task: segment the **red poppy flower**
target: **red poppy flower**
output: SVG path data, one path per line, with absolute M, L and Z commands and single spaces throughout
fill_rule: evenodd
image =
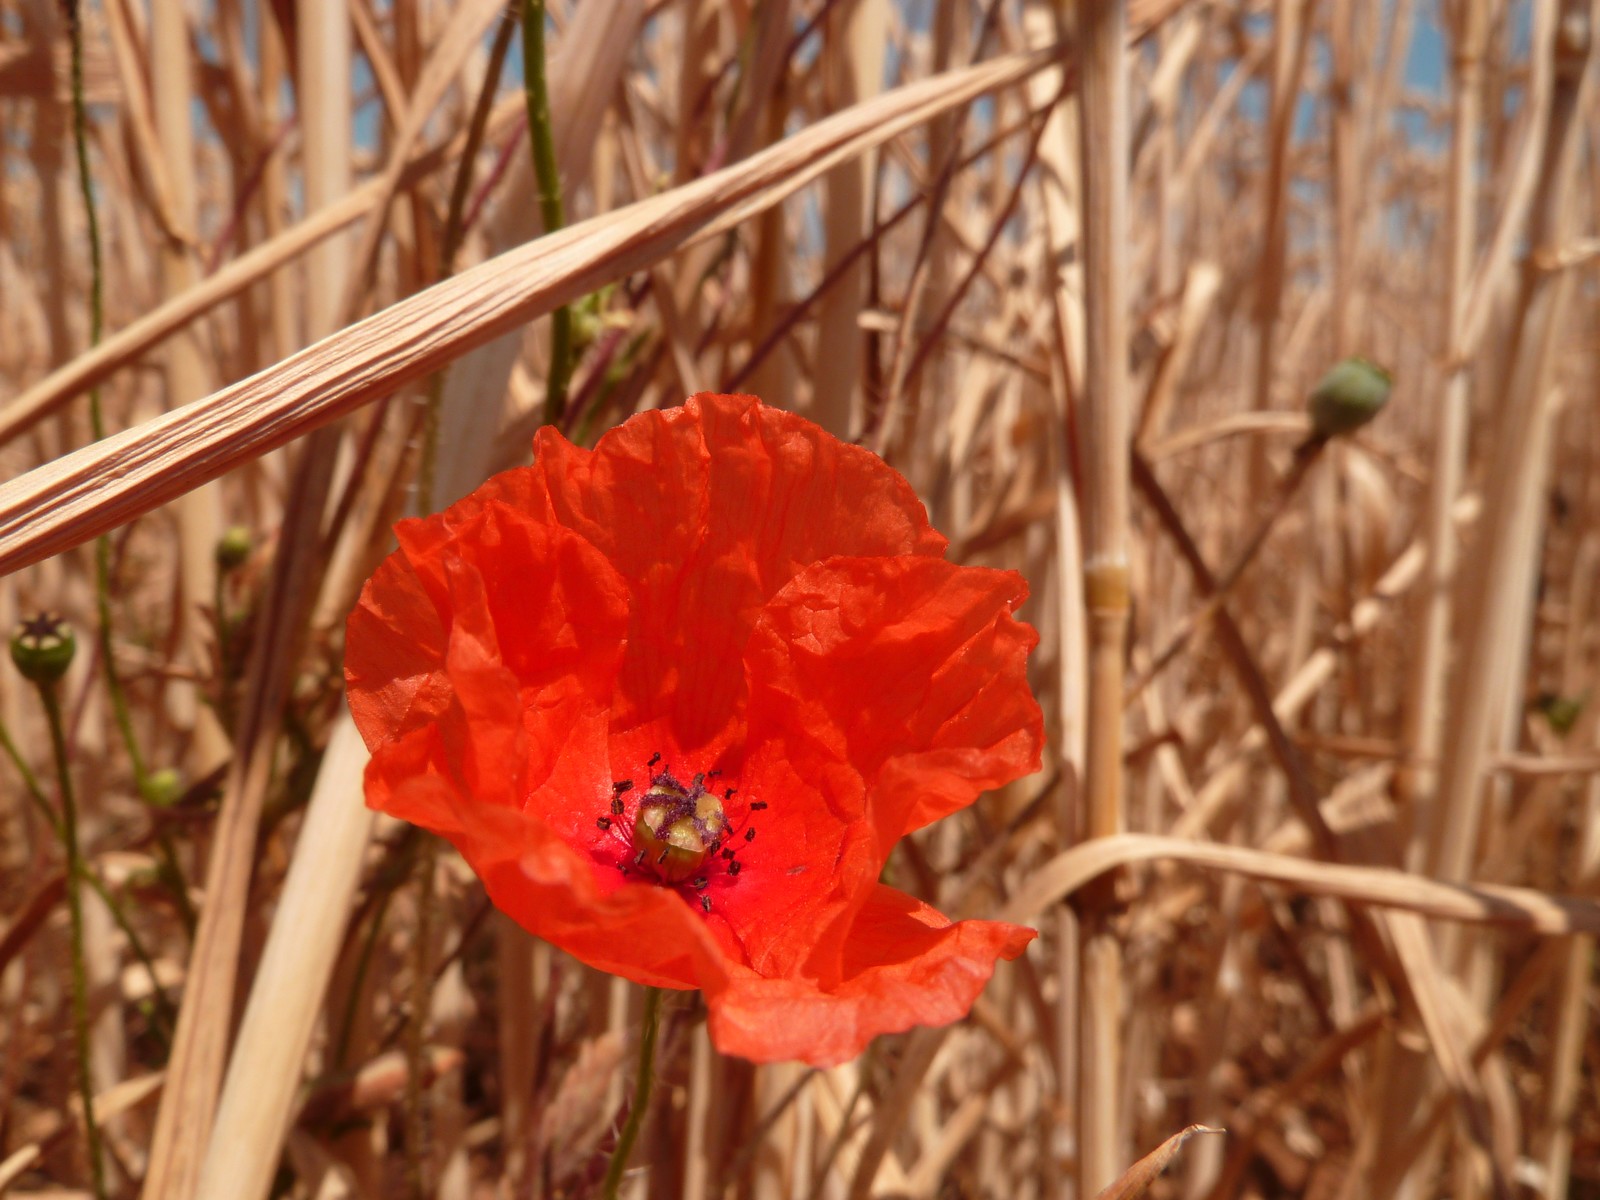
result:
M 348 623 L 346 667 L 352 713 L 373 755 L 365 777 L 368 804 L 448 837 L 482 879 L 493 902 L 527 929 L 595 967 L 650 985 L 704 991 L 713 1039 L 722 1051 L 761 1061 L 845 1062 L 879 1033 L 947 1023 L 965 1014 L 999 959 L 1019 956 L 1034 931 L 990 921 L 957 921 L 877 881 L 895 840 L 1038 767 L 1043 723 L 1024 676 L 1035 633 L 1010 615 L 1027 593 L 1018 574 L 951 564 L 908 484 L 873 455 L 749 396 L 700 395 L 674 410 L 636 415 L 585 452 L 548 428 L 538 435 L 534 465 L 500 474 L 442 514 L 398 525 L 399 548 L 369 580 Z

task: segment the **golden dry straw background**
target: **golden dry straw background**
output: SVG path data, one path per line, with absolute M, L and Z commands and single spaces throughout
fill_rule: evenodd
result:
M 0 1 L 0 625 L 52 610 L 75 626 L 79 651 L 58 692 L 85 871 L 81 939 L 98 1173 L 78 1099 L 67 813 L 45 708 L 20 674 L 0 671 L 0 1195 L 126 1197 L 548 1197 L 594 1195 L 629 1094 L 638 991 L 533 941 L 495 911 L 455 853 L 359 804 L 365 752 L 342 703 L 343 619 L 406 512 L 440 506 L 526 456 L 548 412 L 552 311 L 571 305 L 575 355 L 563 426 L 576 442 L 700 390 L 748 390 L 875 451 L 909 478 L 958 561 L 1022 571 L 1040 643 L 1029 668 L 1050 737 L 1044 769 L 901 844 L 888 875 L 948 914 L 1030 922 L 1042 935 L 955 1026 L 882 1038 L 856 1063 L 823 1071 L 718 1058 L 694 994 L 668 997 L 657 1100 L 623 1192 L 634 1197 L 1272 1197 L 1600 1197 L 1600 1054 L 1594 945 L 1600 913 L 1600 12 L 1593 0 L 589 0 L 548 5 L 546 86 L 566 225 L 545 232 L 531 153 L 518 19 L 502 0 Z M 1307 403 L 1330 366 L 1359 356 L 1393 377 L 1388 407 L 1354 433 L 1314 438 Z M 74 140 L 74 11 L 99 264 Z

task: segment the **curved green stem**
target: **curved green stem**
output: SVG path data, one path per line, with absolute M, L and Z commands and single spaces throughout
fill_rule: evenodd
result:
M 96 207 L 94 203 L 88 158 L 86 106 L 84 96 L 82 34 L 78 0 L 67 0 L 66 6 L 71 40 L 71 82 L 74 141 L 81 193 L 84 201 L 91 267 L 90 288 L 90 323 L 89 334 L 91 346 L 98 343 L 103 328 L 103 271 L 101 241 Z M 96 441 L 105 435 L 98 388 L 90 390 L 90 413 L 92 434 Z
M 25 789 L 54 833 L 59 837 L 60 829 L 54 813 L 50 810 L 47 798 L 37 778 L 23 757 L 3 720 L 0 720 L 0 745 L 21 777 Z
M 101 238 L 88 157 L 81 18 L 78 0 L 67 0 L 65 5 L 71 41 L 71 87 L 74 147 L 85 214 L 90 257 L 89 340 L 91 347 L 99 343 L 103 329 L 104 277 Z M 146 796 L 147 768 L 138 744 L 127 699 L 113 657 L 111 599 L 111 545 L 109 535 L 101 535 L 96 541 L 94 557 L 96 589 L 97 639 L 104 678 L 114 717 L 128 754 L 138 795 Z M 92 438 L 98 442 L 106 433 L 98 387 L 89 390 L 89 410 Z M 180 906 L 187 896 L 179 894 Z
M 40 682 L 38 688 L 46 715 L 58 774 L 62 808 L 61 833 L 68 860 L 67 890 L 70 924 L 73 1021 L 77 1068 L 77 1079 L 83 1111 L 86 1148 L 90 1162 L 95 1194 L 98 1200 L 106 1200 L 107 1190 L 98 1129 L 94 1114 L 88 1031 L 88 996 L 81 885 L 87 875 L 78 841 L 76 801 L 69 768 L 63 724 L 56 688 L 54 682 Z
M 602 1189 L 604 1200 L 616 1200 L 623 1173 L 648 1111 L 654 1079 L 654 1063 L 657 1040 L 662 989 L 648 986 L 645 990 L 645 1005 L 635 1088 L 628 1116 L 610 1160 Z
M 358 1006 L 387 911 L 393 892 L 385 891 L 377 901 L 365 936 L 362 941 L 334 1045 L 332 1064 L 335 1069 L 342 1069 L 346 1064 Z
M 522 0 L 522 43 L 526 102 L 534 168 L 538 185 L 540 209 L 545 234 L 551 234 L 565 225 L 562 193 L 554 147 L 548 96 L 544 34 L 546 10 L 545 0 Z M 551 313 L 551 352 L 547 384 L 545 421 L 560 428 L 564 416 L 567 389 L 572 369 L 572 316 L 570 306 L 564 304 Z
M 474 173 L 473 167 L 483 140 L 497 87 L 517 22 L 508 10 L 504 16 L 491 48 L 488 64 L 469 124 L 466 141 L 451 190 L 443 238 L 441 279 L 452 275 L 465 230 L 465 213 Z M 418 514 L 427 515 L 433 512 L 435 473 L 444 373 L 441 369 L 429 382 L 423 426 L 422 448 L 417 476 Z
M 117 925 L 128 939 L 130 950 L 147 972 L 155 1006 L 155 1032 L 164 1045 L 169 1045 L 176 1015 L 158 979 L 153 961 L 118 900 L 94 872 L 86 869 L 84 879 L 98 895 Z M 25 790 L 47 826 L 66 850 L 67 846 L 66 836 L 36 777 L 23 758 L 4 722 L 0 720 L 0 746 L 22 778 Z

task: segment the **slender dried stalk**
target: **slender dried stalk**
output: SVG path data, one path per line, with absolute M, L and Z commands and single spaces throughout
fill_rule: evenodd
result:
M 1082 166 L 1084 185 L 1083 255 L 1085 266 L 1085 485 L 1083 582 L 1088 633 L 1087 746 L 1084 777 L 1085 833 L 1090 840 L 1117 835 L 1124 824 L 1122 708 L 1125 642 L 1130 602 L 1128 542 L 1127 269 L 1127 146 L 1126 11 L 1122 0 L 1081 0 L 1078 7 Z M 1080 1196 L 1099 1191 L 1119 1176 L 1127 1157 L 1120 1088 L 1123 1005 L 1121 944 L 1110 924 L 1111 892 L 1104 888 L 1085 898 L 1079 911 L 1084 925 L 1080 955 L 1078 1138 Z
M 194 286 L 199 274 L 189 242 L 198 223 L 198 188 L 195 176 L 196 152 L 193 134 L 191 67 L 187 13 L 180 5 L 157 5 L 152 13 L 150 46 L 155 125 L 176 228 L 160 247 L 160 274 L 164 296 L 179 296 Z M 175 633 L 184 648 L 179 661 L 194 668 L 207 658 L 206 629 L 198 610 L 214 594 L 216 577 L 215 551 L 221 532 L 221 500 L 216 487 L 205 487 L 185 496 L 176 506 L 180 543 L 179 566 L 180 593 L 175 611 Z M 199 705 L 194 689 L 176 682 L 168 686 L 168 703 L 179 725 L 196 729 L 189 765 L 195 776 L 206 774 L 227 756 L 226 740 L 210 713 Z M 192 331 L 166 346 L 167 406 L 175 409 L 202 396 L 209 390 L 202 347 Z
M 1426 823 L 1417 815 L 1430 809 L 1435 778 L 1431 763 L 1437 759 L 1441 742 L 1443 697 L 1452 608 L 1451 595 L 1458 553 L 1449 512 L 1460 489 L 1465 460 L 1470 378 L 1467 347 L 1463 342 L 1464 298 L 1476 237 L 1477 214 L 1475 176 L 1481 109 L 1482 71 L 1488 16 L 1485 0 L 1465 0 L 1455 34 L 1452 133 L 1450 154 L 1449 229 L 1445 299 L 1446 352 L 1450 366 L 1445 394 L 1437 411 L 1428 508 L 1429 577 L 1422 598 L 1421 632 L 1407 708 L 1408 741 L 1419 764 L 1403 773 L 1400 786 L 1413 809 L 1413 864 L 1419 859 Z
M 1078 841 L 1083 825 L 1081 798 L 1085 766 L 1087 718 L 1087 620 L 1084 589 L 1076 585 L 1083 572 L 1079 503 L 1074 488 L 1072 446 L 1067 434 L 1074 395 L 1082 373 L 1081 269 L 1074 263 L 1079 211 L 1065 189 L 1075 175 L 1074 102 L 1064 99 L 1052 109 L 1040 145 L 1045 237 L 1052 265 L 1050 279 L 1052 364 L 1051 428 L 1055 444 L 1056 566 L 1058 585 L 1056 625 L 1060 632 L 1058 693 L 1059 723 L 1055 744 L 1065 778 L 1056 808 L 1056 837 L 1063 847 Z M 1056 1102 L 1064 1107 L 1076 1098 L 1078 1064 L 1079 956 L 1077 915 L 1064 905 L 1054 923 L 1057 942 L 1054 1069 Z M 1043 45 L 1056 38 L 1054 5 L 1031 4 L 1026 15 L 1030 44 Z M 1057 1197 L 1067 1194 L 1068 1174 L 1058 1170 L 1052 1154 L 1047 1179 Z M 1042 74 L 1030 83 L 1030 96 L 1038 103 L 1056 80 Z
M 873 194 L 875 156 L 865 155 L 842 164 L 827 176 L 824 268 L 831 271 L 848 254 L 851 260 L 836 282 L 830 301 L 819 316 L 818 338 L 831 350 L 818 361 L 814 385 L 816 391 L 815 420 L 838 436 L 852 437 L 859 422 L 858 392 L 863 356 L 863 335 L 858 322 L 866 289 L 866 264 L 850 253 L 866 236 L 870 225 L 869 201 Z M 839 49 L 828 56 L 828 85 L 841 109 L 880 92 L 882 48 L 888 21 L 888 0 L 857 0 L 836 10 L 831 34 Z

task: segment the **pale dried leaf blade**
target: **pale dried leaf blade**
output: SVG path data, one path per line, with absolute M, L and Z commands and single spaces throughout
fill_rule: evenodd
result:
M 1192 1124 L 1169 1138 L 1133 1165 L 1116 1181 L 1098 1193 L 1096 1200 L 1133 1200 L 1144 1195 L 1154 1181 L 1166 1168 L 1188 1139 L 1195 1134 L 1223 1134 L 1225 1130 L 1198 1124 Z
M 240 383 L 47 464 L 0 487 L 0 575 L 78 545 L 433 371 L 524 322 L 650 264 L 720 227 L 719 218 L 774 206 L 820 172 L 976 97 L 1015 84 L 1053 61 L 1051 51 L 1009 55 L 911 84 L 835 115 L 734 166 L 505 253 L 354 324 Z
M 0 407 L 0 446 L 7 443 L 64 405 L 162 343 L 206 313 L 235 296 L 367 214 L 388 194 L 389 182 L 377 177 L 237 257 L 200 282 L 108 335 L 99 344 L 56 369 Z M 400 178 L 400 187 L 412 186 L 434 170 L 457 159 L 465 144 L 464 133 L 412 156 Z M 521 96 L 508 96 L 497 104 L 488 123 L 486 136 L 491 140 L 500 136 L 524 110 Z
M 1083 843 L 1063 853 L 1038 870 L 1004 908 L 1001 919 L 1025 923 L 1096 878 L 1116 868 L 1138 862 L 1166 859 L 1287 886 L 1304 892 L 1467 923 L 1512 925 L 1551 935 L 1600 931 L 1600 901 L 1510 886 L 1485 884 L 1446 884 L 1393 869 L 1318 862 L 1246 848 L 1151 835 L 1121 834 Z

